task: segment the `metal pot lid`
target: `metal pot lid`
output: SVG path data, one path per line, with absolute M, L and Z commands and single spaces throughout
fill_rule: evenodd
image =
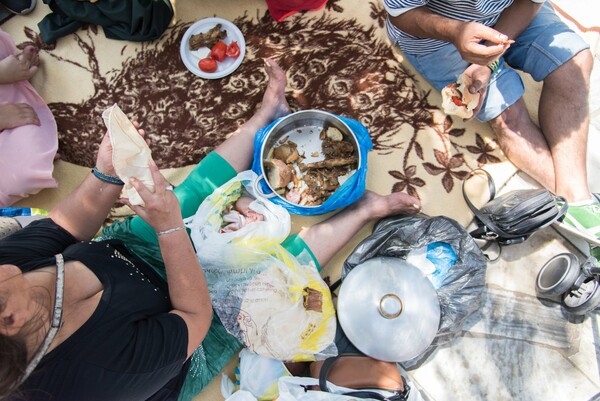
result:
M 350 271 L 344 279 L 339 292 L 337 307 L 338 318 L 341 326 L 348 339 L 363 353 L 379 360 L 394 362 L 407 361 L 419 355 L 431 344 L 437 333 L 440 321 L 440 306 L 436 291 L 427 277 L 416 267 L 401 259 L 386 257 L 380 257 L 367 260 Z

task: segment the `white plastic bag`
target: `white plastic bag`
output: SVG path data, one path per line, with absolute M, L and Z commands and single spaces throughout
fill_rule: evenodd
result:
M 324 392 L 316 390 L 306 390 L 307 386 L 315 386 L 317 389 L 319 385 L 319 380 L 315 378 L 303 377 L 281 377 L 278 382 L 279 392 L 279 397 L 276 401 L 357 401 L 376 400 L 371 398 L 359 398 L 342 394 L 357 390 L 348 388 L 337 386 L 327 381 L 327 385 L 331 392 Z M 407 381 L 410 390 L 407 401 L 424 401 L 422 396 L 416 387 L 411 381 Z
M 251 393 L 247 391 L 241 390 L 234 393 L 225 400 L 226 401 L 257 401 L 257 398 Z
M 236 370 L 236 379 L 238 392 L 243 391 L 252 395 L 255 400 L 264 401 L 276 399 L 278 395 L 278 378 L 285 376 L 292 376 L 281 361 L 255 354 L 244 348 L 240 353 L 239 358 L 239 364 Z M 222 385 L 222 395 L 228 400 L 234 390 L 230 390 L 231 387 Z M 234 384 L 230 381 L 232 386 Z
M 278 381 L 279 393 L 279 397 L 276 401 L 358 401 L 357 397 L 346 396 L 338 393 L 350 392 L 355 390 L 352 389 L 336 386 L 329 382 L 327 382 L 329 389 L 333 392 L 324 392 L 320 391 L 306 390 L 306 386 L 315 386 L 317 389 L 319 385 L 319 380 L 315 378 L 303 377 L 283 377 Z M 376 401 L 375 399 L 367 398 L 361 398 L 360 401 Z
M 251 171 L 244 171 L 223 185 L 205 199 L 194 216 L 186 221 L 209 287 L 214 309 L 226 329 L 254 353 L 274 359 L 292 361 L 310 361 L 336 355 L 334 342 L 336 322 L 334 309 L 329 288 L 321 278 L 311 257 L 306 251 L 295 257 L 280 245 L 290 232 L 290 215 L 284 208 L 256 195 L 253 188 L 258 175 Z M 220 232 L 223 223 L 222 212 L 241 196 L 244 191 L 256 200 L 249 207 L 264 216 L 264 221 L 255 221 L 236 231 L 225 233 Z

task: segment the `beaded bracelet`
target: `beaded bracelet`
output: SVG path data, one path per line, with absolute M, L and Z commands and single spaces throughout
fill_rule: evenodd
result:
M 158 231 L 156 234 L 158 235 L 156 236 L 160 236 L 183 230 L 185 230 L 185 226 L 179 226 L 174 228 L 173 228 L 162 231 Z
M 94 176 L 100 180 L 104 182 L 116 185 L 124 185 L 124 182 L 117 177 L 108 175 L 103 173 L 96 168 L 98 167 L 94 167 L 91 171 Z
M 496 60 L 486 66 L 492 71 L 493 74 L 498 68 L 499 68 L 500 64 L 499 60 Z

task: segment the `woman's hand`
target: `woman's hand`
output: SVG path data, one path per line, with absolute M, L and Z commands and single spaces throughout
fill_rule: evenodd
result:
M 468 121 L 476 117 L 480 110 L 482 106 L 487 92 L 487 88 L 491 75 L 491 70 L 487 66 L 483 66 L 476 64 L 472 64 L 465 70 L 463 74 L 471 79 L 471 85 L 467 88 L 471 94 L 479 93 L 480 94 L 478 106 L 474 109 L 472 117 L 468 119 L 464 119 L 464 121 Z
M 459 28 L 454 36 L 453 43 L 465 61 L 483 66 L 486 66 L 492 62 L 499 59 L 503 53 L 507 50 L 510 45 L 507 36 L 492 28 L 476 22 L 468 22 L 460 25 L 460 30 Z
M 31 124 L 39 126 L 41 125 L 40 121 L 36 113 L 32 107 L 25 103 L 19 103 L 15 104 L 8 104 L 0 105 L 0 131 L 7 129 L 19 127 L 25 125 Z
M 102 173 L 112 176 L 116 176 L 116 172 L 112 163 L 112 146 L 108 132 L 106 132 L 99 147 L 97 155 L 96 166 Z M 139 122 L 133 122 L 133 124 L 138 131 L 139 135 L 143 137 L 145 136 L 145 132 L 143 129 L 139 129 Z M 149 139 L 146 139 L 146 142 L 149 143 Z
M 160 172 L 154 161 L 150 161 L 149 166 L 155 186 L 154 192 L 150 191 L 144 184 L 135 178 L 131 178 L 130 183 L 135 188 L 145 204 L 144 206 L 132 205 L 125 199 L 121 200 L 126 204 L 145 221 L 157 232 L 175 228 L 183 225 L 183 221 L 178 200 L 172 191 L 172 187 Z

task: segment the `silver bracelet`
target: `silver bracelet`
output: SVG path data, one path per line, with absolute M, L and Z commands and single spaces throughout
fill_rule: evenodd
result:
M 185 226 L 180 226 L 173 228 L 162 231 L 159 231 L 156 233 L 158 237 L 159 236 L 166 235 L 171 233 L 183 230 L 185 230 Z

